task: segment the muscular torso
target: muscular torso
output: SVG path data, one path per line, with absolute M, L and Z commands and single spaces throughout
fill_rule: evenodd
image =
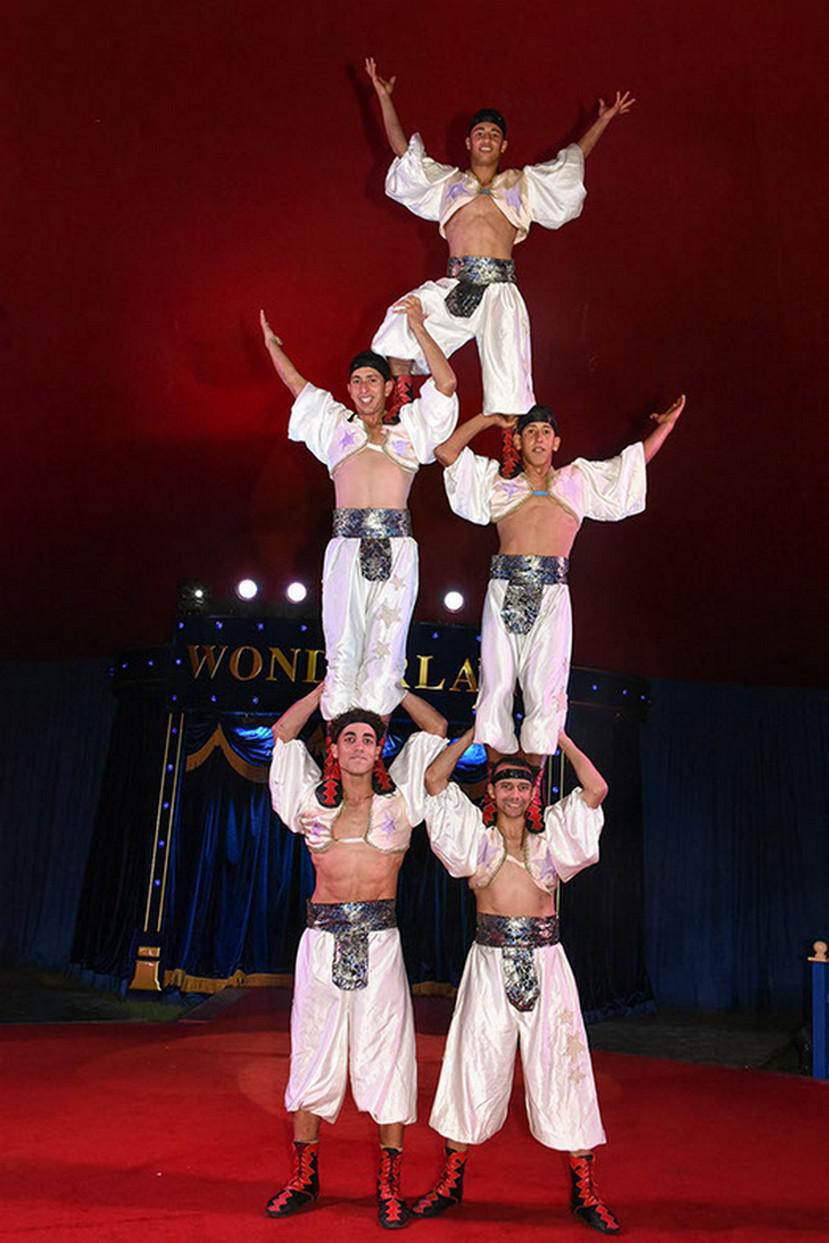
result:
M 376 450 L 367 446 L 357 453 L 343 461 L 334 471 L 334 480 L 336 504 L 338 508 L 376 508 L 405 509 L 414 477 L 413 473 L 404 470 L 379 449 L 379 444 Z
M 482 914 L 542 917 L 554 914 L 554 898 L 537 886 L 523 864 L 523 847 L 521 842 L 506 841 L 508 855 L 489 885 L 481 889 L 475 889 L 477 911 Z
M 578 520 L 559 503 L 548 496 L 531 496 L 498 523 L 499 551 L 504 554 L 519 555 L 569 556 L 579 528 Z
M 368 830 L 371 799 L 353 806 L 344 801 L 333 825 L 334 842 L 326 850 L 310 853 L 316 872 L 316 882 L 312 900 L 319 903 L 335 903 L 392 899 L 396 897 L 398 875 L 404 856 L 404 851 L 384 853 L 362 840 Z
M 488 194 L 480 194 L 457 210 L 445 226 L 446 238 L 451 256 L 471 255 L 503 259 L 511 258 L 517 230 L 494 204 Z

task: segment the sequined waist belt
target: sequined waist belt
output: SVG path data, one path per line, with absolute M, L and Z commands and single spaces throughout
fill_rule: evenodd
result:
M 510 1004 L 521 1012 L 533 1010 L 540 993 L 540 986 L 535 968 L 533 950 L 559 943 L 559 920 L 557 915 L 545 917 L 515 917 L 478 914 L 476 928 L 476 943 L 500 949 L 502 972 L 505 990 Z
M 517 284 L 514 261 L 478 256 L 450 257 L 447 268 L 447 276 L 458 279 L 458 285 L 445 297 L 445 305 L 451 314 L 464 318 L 470 317 L 479 305 L 488 285 L 499 283 Z
M 327 904 L 314 903 L 309 900 L 307 904 L 307 927 L 330 933 L 334 936 L 334 951 L 332 963 L 332 981 L 340 990 L 348 991 L 366 988 L 368 983 L 368 933 L 397 927 L 395 904 L 394 900 L 385 900 Z
M 364 508 L 336 508 L 333 515 L 333 533 L 335 537 L 360 539 L 360 566 L 362 577 L 368 581 L 386 581 L 390 577 L 392 560 L 390 538 L 411 537 L 412 530 L 409 510 Z
M 365 538 L 404 537 L 412 535 L 411 516 L 407 509 L 372 509 L 336 508 L 333 515 L 333 536 L 345 538 Z
M 490 580 L 507 580 L 508 584 L 501 610 L 501 617 L 508 632 L 519 634 L 528 634 L 538 618 L 544 586 L 567 583 L 568 558 L 560 556 L 498 554 L 492 557 L 490 569 Z

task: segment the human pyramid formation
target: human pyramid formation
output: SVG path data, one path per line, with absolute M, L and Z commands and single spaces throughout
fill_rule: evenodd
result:
M 262 313 L 264 340 L 277 372 L 294 397 L 288 431 L 327 467 L 335 488 L 334 530 L 324 561 L 322 613 L 327 665 L 325 682 L 289 708 L 277 722 L 270 785 L 274 809 L 288 828 L 304 836 L 317 878 L 296 960 L 286 1107 L 294 1116 L 294 1168 L 264 1211 L 277 1220 L 312 1205 L 319 1195 L 318 1150 L 321 1122 L 337 1120 L 349 1076 L 354 1102 L 379 1125 L 378 1220 L 390 1230 L 442 1213 L 461 1203 L 468 1146 L 482 1143 L 504 1125 L 518 1045 L 521 1051 L 530 1131 L 541 1144 L 568 1154 L 572 1210 L 584 1224 L 609 1235 L 621 1228 L 595 1186 L 592 1149 L 605 1141 L 577 990 L 561 944 L 554 900 L 555 886 L 598 860 L 607 784 L 565 731 L 571 639 L 567 560 L 583 518 L 615 521 L 644 510 L 647 468 L 682 414 L 684 397 L 658 415 L 649 434 L 609 461 L 551 465 L 561 443 L 556 417 L 533 393 L 529 323 L 510 254 L 534 223 L 557 229 L 582 211 L 584 160 L 612 120 L 630 110 L 634 99 L 618 93 L 583 136 L 547 164 L 498 171 L 507 143 L 507 123 L 497 110 L 484 107 L 468 124 L 469 170 L 441 165 L 427 156 L 418 133 L 407 141 L 392 100 L 395 79 L 383 80 L 370 58 L 365 67 L 379 100 L 394 159 L 385 182 L 388 195 L 422 217 L 438 221 L 450 253 L 447 276 L 413 290 L 390 308 L 369 350 L 351 360 L 347 387 L 351 410 L 303 378 Z M 418 589 L 418 556 L 406 503 L 417 468 L 436 460 L 443 465 L 447 497 L 454 513 L 478 524 L 496 523 L 499 540 L 482 613 L 480 689 L 474 726 L 448 746 L 444 717 L 403 687 L 408 629 Z M 453 877 L 468 877 L 477 902 L 477 927 L 457 997 L 429 1124 L 444 1138 L 444 1165 L 432 1189 L 408 1206 L 400 1192 L 404 1127 L 416 1118 L 416 1063 L 412 1007 L 395 918 L 396 879 L 414 826 L 425 820 L 432 849 Z M 447 357 L 474 336 L 483 372 L 484 412 L 459 426 L 455 376 Z M 490 782 L 483 811 L 449 777 L 472 739 L 487 746 Z M 539 768 L 559 745 L 581 784 L 546 810 L 540 807 Z M 380 759 L 389 715 L 401 705 L 418 727 L 387 772 Z M 297 735 L 318 706 L 327 724 L 328 751 L 323 774 Z M 480 431 L 495 424 L 504 429 L 504 461 L 478 456 L 467 446 Z M 525 704 L 520 751 L 512 715 L 516 679 Z M 430 374 L 413 401 L 411 372 Z

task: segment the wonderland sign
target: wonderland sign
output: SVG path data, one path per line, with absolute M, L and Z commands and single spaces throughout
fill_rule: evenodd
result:
M 171 710 L 211 714 L 230 712 L 254 716 L 278 715 L 325 677 L 324 645 L 319 622 L 275 617 L 197 615 L 179 618 L 172 647 L 169 696 Z M 415 622 L 410 629 L 405 680 L 407 688 L 425 697 L 451 721 L 468 722 L 478 689 L 480 637 L 476 628 L 461 625 Z M 573 668 L 569 688 L 571 700 L 642 716 L 647 700 L 647 684 L 641 677 Z

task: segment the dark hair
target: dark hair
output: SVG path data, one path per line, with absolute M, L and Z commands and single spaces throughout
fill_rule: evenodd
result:
M 339 715 L 331 720 L 328 727 L 329 736 L 332 742 L 336 743 L 340 735 L 348 726 L 359 723 L 366 724 L 374 731 L 377 745 L 381 743 L 385 733 L 385 727 L 381 718 L 374 712 L 357 708 L 353 708 Z
M 372 368 L 382 375 L 386 382 L 392 379 L 391 369 L 386 358 L 372 350 L 366 350 L 355 355 L 350 362 L 348 372 L 349 378 L 356 369 L 363 367 Z
M 503 757 L 494 765 L 490 779 L 491 784 L 496 784 L 498 780 L 505 779 L 527 780 L 534 785 L 537 775 L 537 770 L 525 759 L 519 756 L 513 755 Z
M 557 421 L 555 416 L 550 408 L 544 405 L 536 404 L 528 411 L 519 417 L 515 429 L 519 436 L 529 424 L 536 422 L 548 423 L 553 429 L 556 435 L 560 435 Z
M 486 107 L 480 109 L 474 114 L 469 123 L 467 131 L 467 136 L 476 125 L 487 121 L 497 125 L 500 129 L 504 138 L 506 138 L 507 130 L 506 122 L 501 112 L 494 108 L 490 107 Z

